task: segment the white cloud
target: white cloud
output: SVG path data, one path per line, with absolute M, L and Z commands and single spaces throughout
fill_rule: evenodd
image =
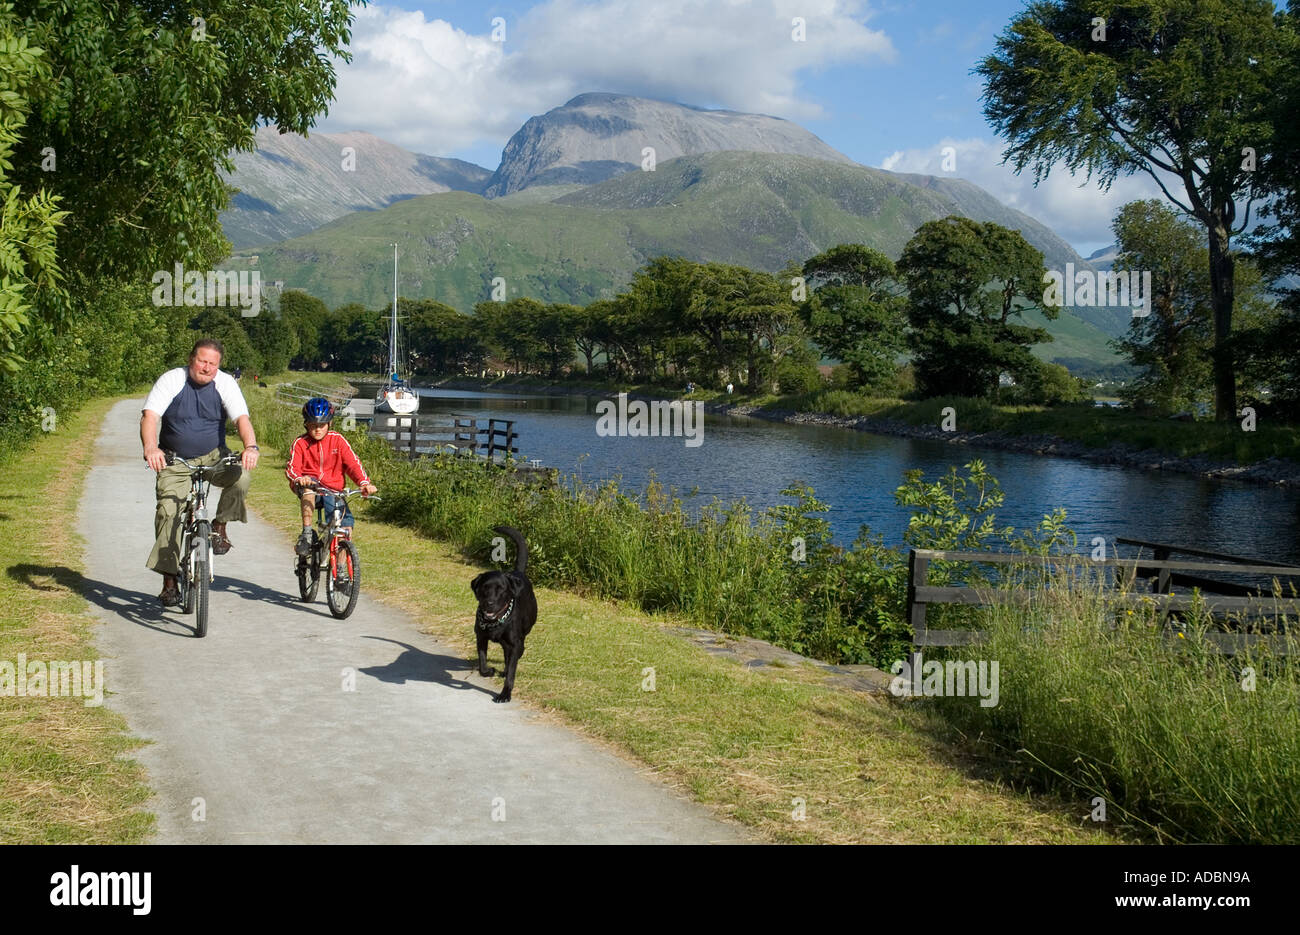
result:
M 471 35 L 442 20 L 426 21 L 422 12 L 409 12 L 384 5 L 357 9 L 350 47 L 353 57 L 352 64 L 335 63 L 338 76 L 336 99 L 320 128 L 327 131 L 366 130 L 405 147 L 424 153 L 443 154 L 460 150 L 482 140 L 506 136 L 519 126 L 516 117 L 518 97 L 510 92 L 502 77 L 503 46 L 484 35 Z
M 1034 187 L 1032 168 L 1016 175 L 1011 165 L 1000 165 L 1005 145 L 994 139 L 972 138 L 959 140 L 946 138 L 928 148 L 894 152 L 882 161 L 881 168 L 889 171 L 961 178 L 979 186 L 1004 203 L 1033 217 L 1046 225 L 1084 254 L 1114 241 L 1111 222 L 1121 206 L 1136 199 L 1165 198 L 1156 183 L 1146 173 L 1118 177 L 1107 192 L 1103 192 L 1095 177 L 1088 182 L 1083 174 L 1074 177 L 1062 164 L 1054 167 L 1049 176 Z M 944 147 L 956 149 L 956 171 L 942 171 Z M 1182 188 L 1170 188 L 1177 195 Z
M 799 72 L 836 64 L 894 60 L 897 52 L 883 31 L 870 29 L 861 21 L 869 15 L 864 5 L 848 0 L 671 0 L 649 3 L 644 0 L 612 0 L 595 6 L 572 0 L 549 0 L 526 13 L 514 35 L 521 38 L 524 48 L 507 62 L 518 82 L 538 81 L 561 70 L 572 91 L 604 90 L 697 103 L 706 102 L 729 108 L 803 120 L 821 116 L 821 107 L 799 95 Z M 794 40 L 796 16 L 803 20 L 804 41 Z
M 864 25 L 871 12 L 857 0 L 663 0 L 611 0 L 597 5 L 568 0 L 546 0 L 506 26 L 506 43 L 494 42 L 486 15 L 481 34 L 466 33 L 447 22 L 382 4 L 356 10 L 351 64 L 337 63 L 337 98 L 320 127 L 327 132 L 362 128 L 413 150 L 441 155 L 505 141 L 528 115 L 542 113 L 585 91 L 609 91 L 807 120 L 822 115 L 820 106 L 800 94 L 800 72 L 838 64 L 894 61 L 897 53 L 887 35 Z M 792 40 L 794 17 L 803 17 L 805 41 Z

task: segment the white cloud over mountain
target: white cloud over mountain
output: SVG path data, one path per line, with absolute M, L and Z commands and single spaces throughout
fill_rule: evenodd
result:
M 483 33 L 470 33 L 439 19 L 381 4 L 356 10 L 350 65 L 338 65 L 337 99 L 320 128 L 331 131 L 361 128 L 411 149 L 441 156 L 490 143 L 499 147 L 527 116 L 541 113 L 584 91 L 607 91 L 800 119 L 821 116 L 820 106 L 799 94 L 799 72 L 849 62 L 892 61 L 897 53 L 885 33 L 865 26 L 866 6 L 851 0 L 750 0 L 741 3 L 712 0 L 615 0 L 597 5 L 567 0 L 545 0 L 515 21 L 504 22 L 505 42 L 493 41 L 490 18 L 483 16 Z M 796 41 L 796 17 L 802 18 L 803 41 Z

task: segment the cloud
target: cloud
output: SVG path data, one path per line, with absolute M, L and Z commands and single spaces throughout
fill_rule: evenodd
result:
M 715 0 L 666 0 L 649 4 L 643 0 L 614 0 L 596 5 L 570 0 L 550 0 L 526 13 L 516 33 L 524 48 L 508 61 L 509 69 L 519 82 L 542 80 L 560 70 L 573 91 L 604 90 L 718 106 L 804 120 L 821 116 L 822 108 L 799 95 L 799 72 L 842 63 L 891 62 L 897 53 L 885 32 L 868 28 L 861 20 L 869 14 L 861 4 L 839 0 L 748 0 L 720 3 Z M 802 23 L 803 40 L 797 40 L 796 16 Z
M 1035 188 L 1031 168 L 1017 176 L 1010 165 L 1000 165 L 1005 145 L 994 139 L 972 138 L 958 140 L 946 138 L 928 148 L 893 152 L 882 161 L 881 168 L 889 171 L 961 178 L 979 186 L 1004 203 L 1039 220 L 1082 252 L 1115 241 L 1110 224 L 1120 207 L 1133 200 L 1148 198 L 1165 199 L 1157 184 L 1146 174 L 1117 177 L 1108 192 L 1103 192 L 1095 179 L 1087 181 L 1084 174 L 1074 176 L 1062 165 L 1055 166 L 1049 176 Z M 955 171 L 944 171 L 945 147 L 955 148 Z M 1182 186 L 1170 190 L 1178 194 Z
M 425 21 L 424 14 L 381 6 L 356 9 L 350 48 L 353 54 L 352 64 L 335 63 L 338 77 L 336 99 L 320 129 L 328 131 L 364 129 L 407 148 L 426 153 L 443 154 L 467 148 L 484 139 L 498 139 L 517 129 L 516 96 L 510 93 L 502 74 L 504 51 L 501 43 L 491 41 L 487 31 L 481 36 L 467 33 L 442 20 Z
M 856 0 L 683 0 L 617 0 L 596 4 L 567 0 L 546 0 L 505 25 L 505 42 L 492 42 L 490 21 L 484 16 L 482 34 L 469 33 L 442 20 L 384 5 L 356 9 L 350 64 L 337 63 L 337 99 L 319 128 L 328 132 L 362 128 L 418 152 L 446 154 L 488 144 L 500 146 L 527 116 L 548 110 L 585 91 L 609 91 L 800 119 L 821 117 L 822 108 L 800 94 L 800 73 L 839 64 L 894 61 L 897 53 L 887 35 L 864 25 L 871 11 Z M 794 41 L 794 17 L 803 18 L 804 41 Z

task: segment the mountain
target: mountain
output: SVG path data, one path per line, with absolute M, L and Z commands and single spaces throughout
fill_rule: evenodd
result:
M 853 161 L 798 125 L 778 118 L 721 110 L 710 110 L 669 102 L 609 93 L 585 93 L 540 116 L 531 117 L 506 143 L 500 165 L 482 192 L 492 199 L 534 186 L 570 183 L 591 184 L 643 167 L 645 147 L 653 148 L 656 164 L 679 157 L 717 151 L 744 151 L 801 155 L 854 166 Z
M 1086 263 L 1047 229 L 963 182 L 936 179 L 920 185 L 883 170 L 801 156 L 746 152 L 716 152 L 659 162 L 654 172 L 628 172 L 548 201 L 531 201 L 518 195 L 492 200 L 460 191 L 408 199 L 380 211 L 350 214 L 306 235 L 260 250 L 262 275 L 311 292 L 333 306 L 353 301 L 379 307 L 391 297 L 391 241 L 399 242 L 401 295 L 436 299 L 465 311 L 490 296 L 493 277 L 505 278 L 509 295 L 583 304 L 623 289 L 636 269 L 658 254 L 678 254 L 697 261 L 718 261 L 775 271 L 841 242 L 863 242 L 896 258 L 919 224 L 958 212 L 1018 229 L 1048 257 L 1048 267 L 1069 262 L 1086 269 Z M 1108 361 L 1109 309 L 1066 310 L 1046 327 L 1059 339 L 1042 351 L 1047 358 L 1062 356 Z
M 1097 250 L 1087 258 L 1088 263 L 1095 269 L 1099 271 L 1107 271 L 1111 270 L 1117 257 L 1119 248 L 1117 243 Z
M 333 134 L 313 133 L 310 137 L 279 133 L 273 128 L 258 128 L 254 152 L 232 154 L 236 169 L 225 181 L 242 190 L 232 198 L 231 208 L 221 214 L 222 227 L 236 249 L 289 239 L 354 211 L 380 209 L 405 198 L 452 190 L 480 192 L 491 174 L 488 170 L 468 162 L 413 153 L 365 132 Z M 348 146 L 354 151 L 349 159 L 344 151 Z

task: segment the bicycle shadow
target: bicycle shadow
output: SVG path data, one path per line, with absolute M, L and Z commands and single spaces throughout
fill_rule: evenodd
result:
M 217 574 L 216 580 L 210 585 L 210 594 L 227 593 L 254 601 L 267 603 L 319 616 L 331 616 L 324 602 L 323 587 L 314 602 L 304 602 L 289 592 L 270 588 L 242 579 Z M 296 578 L 291 585 L 296 591 L 297 585 Z
M 403 651 L 391 662 L 383 666 L 360 667 L 358 671 L 378 680 L 394 684 L 403 684 L 407 682 L 434 682 L 456 690 L 476 690 L 492 696 L 496 693 L 482 686 L 471 683 L 453 674 L 453 670 L 461 672 L 473 671 L 473 664 L 462 658 L 431 653 L 409 644 L 385 637 L 363 636 L 364 639 L 389 642 L 401 647 Z
M 163 608 L 155 596 L 144 594 L 86 577 L 80 573 L 66 567 L 22 563 L 8 567 L 5 571 L 10 578 L 35 590 L 56 590 L 53 586 L 40 582 L 42 578 L 52 579 L 60 587 L 82 595 L 91 603 L 134 624 L 171 636 L 195 637 L 193 615 L 181 615 L 173 608 Z

